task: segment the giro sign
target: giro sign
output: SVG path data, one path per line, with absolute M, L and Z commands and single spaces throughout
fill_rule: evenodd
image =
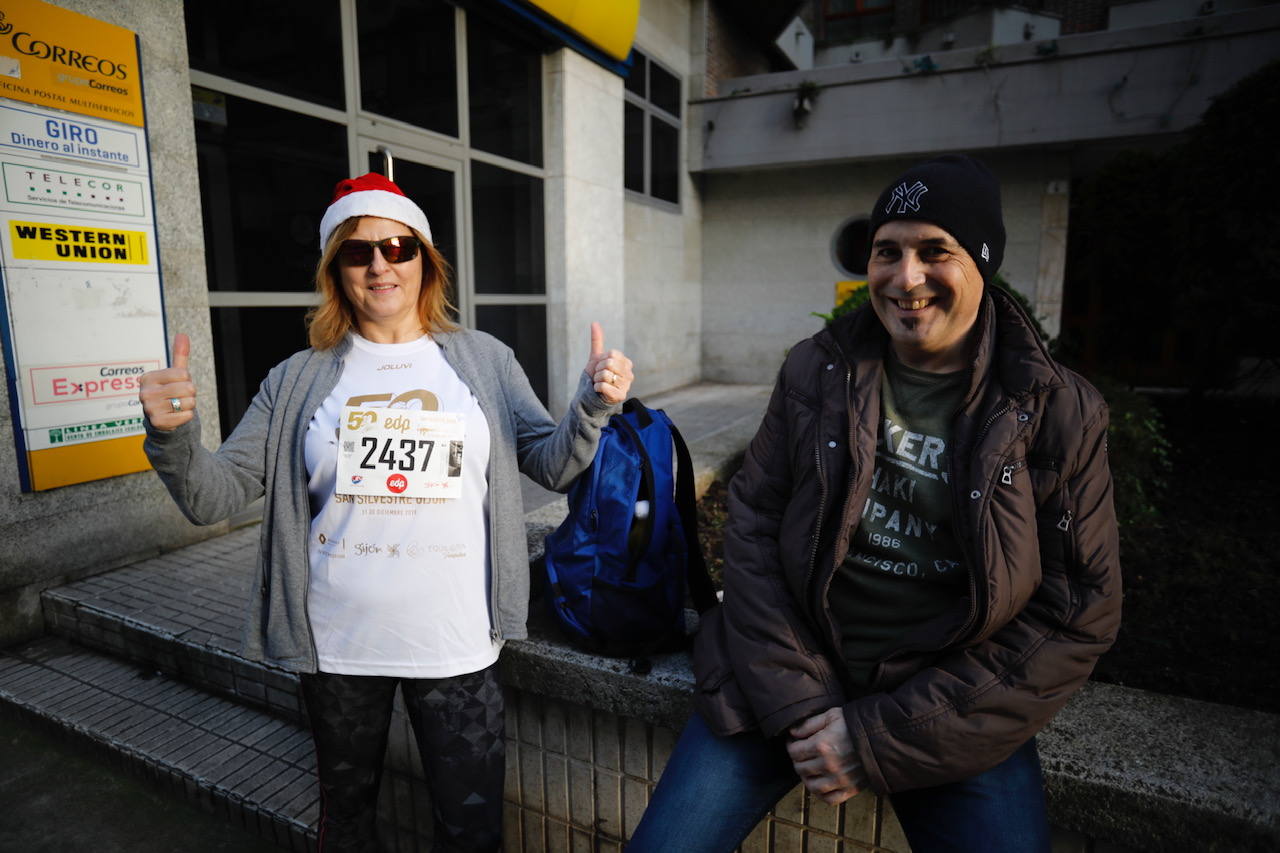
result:
M 147 469 L 136 377 L 167 362 L 153 200 L 137 36 L 129 30 L 36 0 L 0 0 L 0 327 L 22 491 L 43 490 Z

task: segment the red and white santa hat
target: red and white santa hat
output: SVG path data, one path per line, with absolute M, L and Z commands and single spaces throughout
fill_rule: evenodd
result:
M 333 199 L 320 222 L 320 246 L 322 252 L 333 232 L 342 222 L 352 217 L 371 216 L 394 220 L 412 227 L 430 241 L 431 233 L 427 218 L 422 209 L 405 195 L 398 186 L 381 174 L 369 173 L 359 177 L 341 180 L 335 187 Z

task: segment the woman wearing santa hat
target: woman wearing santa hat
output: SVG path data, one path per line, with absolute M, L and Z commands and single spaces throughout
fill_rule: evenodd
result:
M 593 322 L 591 355 L 568 411 L 558 424 L 549 417 L 509 348 L 487 334 L 460 328 L 450 320 L 449 267 L 433 245 L 426 215 L 394 183 L 379 174 L 341 181 L 320 225 L 321 256 L 314 279 L 321 303 L 307 316 L 311 347 L 273 367 L 237 428 L 216 452 L 202 448 L 187 336 L 176 335 L 172 367 L 144 375 L 140 395 L 147 421 L 146 453 L 183 513 L 197 525 L 220 521 L 265 495 L 258 576 L 245 633 L 246 655 L 299 674 L 316 744 L 322 803 L 320 845 L 323 852 L 375 849 L 376 800 L 395 689 L 399 684 L 429 781 L 437 849 L 494 850 L 500 846 L 504 773 L 503 708 L 496 663 L 503 641 L 526 636 L 528 558 L 519 473 L 560 492 L 591 463 L 601 427 L 626 397 L 633 377 L 631 361 L 616 350 L 604 351 L 602 329 Z

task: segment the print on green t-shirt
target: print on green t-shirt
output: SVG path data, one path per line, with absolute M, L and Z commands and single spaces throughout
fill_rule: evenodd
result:
M 948 611 L 967 591 L 967 571 L 952 526 L 952 498 L 949 480 L 951 421 L 964 395 L 967 372 L 936 374 L 913 370 L 888 357 L 882 387 L 882 419 L 879 425 L 872 487 L 851 537 L 850 550 L 831 585 L 830 602 L 842 635 L 842 650 L 851 675 L 857 684 L 868 684 L 877 661 L 901 644 L 902 638 L 914 628 Z

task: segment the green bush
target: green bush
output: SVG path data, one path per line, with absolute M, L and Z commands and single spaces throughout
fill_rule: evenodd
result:
M 1108 433 L 1108 454 L 1114 485 L 1114 502 L 1123 537 L 1141 528 L 1158 525 L 1168 486 L 1168 479 L 1172 469 L 1171 450 L 1162 416 L 1148 398 L 1108 377 L 1096 377 L 1093 381 L 1110 406 L 1110 423 Z
M 810 312 L 812 316 L 822 318 L 828 326 L 841 317 L 858 309 L 869 300 L 868 286 L 864 285 L 857 288 L 847 295 L 845 299 L 835 306 L 830 314 L 825 314 L 818 312 Z

